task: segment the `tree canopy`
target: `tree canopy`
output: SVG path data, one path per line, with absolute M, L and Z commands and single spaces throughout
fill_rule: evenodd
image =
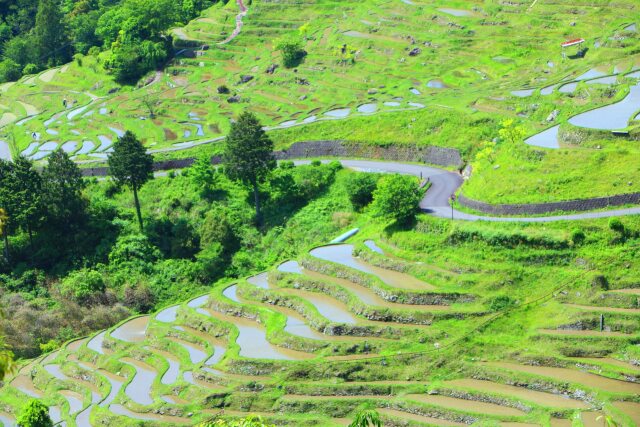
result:
M 382 177 L 378 183 L 377 189 L 373 192 L 373 203 L 372 208 L 375 213 L 386 220 L 393 221 L 400 224 L 406 224 L 415 218 L 421 198 L 421 193 L 418 187 L 418 183 L 415 177 L 400 175 L 395 174 Z
M 269 174 L 276 166 L 276 161 L 273 155 L 274 146 L 273 142 L 266 134 L 256 116 L 250 112 L 244 111 L 233 125 L 226 139 L 223 156 L 226 174 L 232 179 L 240 181 L 253 188 L 257 222 L 260 223 L 260 206 L 259 185 L 265 181 Z
M 153 178 L 153 156 L 147 153 L 143 145 L 132 132 L 128 131 L 114 143 L 113 152 L 108 159 L 109 169 L 112 176 L 118 185 L 127 185 L 133 192 L 136 211 L 141 231 L 143 228 L 143 223 L 138 195 L 138 190 L 147 182 Z
M 48 407 L 39 400 L 33 399 L 26 404 L 17 420 L 18 425 L 21 427 L 50 427 L 54 425 L 49 415 Z

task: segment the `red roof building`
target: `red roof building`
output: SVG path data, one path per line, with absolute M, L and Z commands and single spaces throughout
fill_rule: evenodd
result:
M 580 39 L 575 39 L 567 41 L 566 41 L 560 45 L 563 47 L 563 48 L 581 44 L 582 43 L 583 43 L 586 41 L 582 38 L 578 38 Z

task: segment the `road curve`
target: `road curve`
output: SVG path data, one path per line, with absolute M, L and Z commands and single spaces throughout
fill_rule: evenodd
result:
M 463 179 L 459 174 L 441 169 L 417 164 L 381 161 L 363 160 L 353 160 L 339 159 L 343 166 L 352 169 L 366 172 L 397 173 L 421 177 L 430 181 L 431 185 L 420 203 L 421 210 L 436 217 L 453 218 L 458 220 L 475 221 L 479 220 L 497 222 L 550 222 L 568 220 L 580 220 L 621 216 L 640 214 L 640 207 L 618 209 L 613 210 L 538 217 L 500 217 L 471 214 L 451 208 L 450 201 L 451 197 L 463 183 Z M 305 164 L 311 161 L 296 161 L 297 164 Z

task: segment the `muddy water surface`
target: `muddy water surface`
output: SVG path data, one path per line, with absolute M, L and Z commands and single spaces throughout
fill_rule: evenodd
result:
M 640 426 L 640 403 L 632 402 L 625 402 L 619 401 L 621 402 L 613 402 L 613 406 L 618 409 L 626 415 L 633 421 L 635 425 Z
M 161 355 L 167 361 L 169 366 L 167 370 L 163 375 L 161 379 L 161 383 L 167 385 L 174 384 L 177 380 L 179 373 L 180 368 L 180 364 L 178 360 L 168 352 L 161 351 L 157 350 L 152 350 L 157 354 Z
M 95 351 L 100 354 L 105 354 L 103 347 L 103 343 L 105 338 L 106 332 L 107 331 L 103 331 L 95 336 L 87 343 L 87 347 L 92 350 Z
M 277 347 L 271 344 L 266 337 L 266 331 L 255 322 L 248 319 L 225 315 L 206 308 L 198 308 L 198 312 L 225 322 L 231 323 L 238 329 L 239 333 L 236 341 L 240 348 L 240 356 L 251 358 L 268 359 L 297 360 L 312 358 L 312 354 L 295 351 Z
M 310 252 L 312 256 L 328 261 L 340 264 L 376 276 L 389 286 L 405 289 L 416 290 L 430 290 L 434 289 L 432 286 L 412 276 L 394 271 L 381 268 L 364 262 L 353 256 L 353 245 L 332 245 L 314 249 Z
M 105 399 L 101 402 L 99 406 L 106 407 L 115 400 L 115 398 L 121 389 L 125 381 L 125 378 L 115 375 L 107 371 L 101 369 L 97 371 L 97 372 L 108 380 L 111 386 L 109 393 Z
M 143 316 L 131 320 L 123 324 L 110 334 L 112 337 L 127 342 L 136 343 L 144 340 L 149 321 L 149 316 Z
M 175 306 L 170 307 L 163 310 L 156 315 L 156 320 L 166 323 L 172 323 L 176 321 L 177 317 L 177 312 L 180 306 L 179 305 L 175 305 Z
M 161 422 L 170 425 L 182 425 L 193 424 L 190 419 L 186 418 L 150 413 L 139 413 L 131 411 L 122 405 L 117 404 L 113 404 L 108 408 L 114 414 L 137 420 Z
M 451 421 L 443 419 L 424 416 L 396 410 L 392 409 L 379 409 L 378 411 L 381 415 L 385 415 L 396 418 L 400 418 L 404 420 L 417 421 L 415 422 L 424 423 L 429 425 L 442 426 L 466 426 L 466 424 L 458 422 Z
M 447 396 L 422 394 L 409 394 L 405 398 L 412 400 L 451 409 L 482 414 L 509 416 L 518 416 L 526 414 L 521 410 L 505 406 L 495 404 L 463 399 L 460 399 Z
M 30 378 L 24 375 L 19 375 L 9 384 L 13 387 L 19 390 L 25 394 L 33 398 L 39 398 L 43 397 L 43 392 L 37 389 Z
M 73 391 L 67 390 L 61 390 L 59 393 L 64 396 L 67 401 L 69 405 L 69 415 L 73 415 L 80 411 L 83 407 L 83 397 L 78 393 Z
M 368 288 L 364 286 L 359 285 L 348 280 L 326 275 L 307 269 L 301 268 L 302 273 L 308 277 L 335 283 L 351 291 L 365 304 L 374 306 L 394 309 L 413 310 L 435 311 L 450 310 L 449 306 L 441 305 L 415 305 L 395 303 L 387 301 Z
M 322 316 L 331 321 L 336 323 L 355 324 L 359 322 L 353 314 L 352 315 L 345 304 L 332 297 L 319 293 L 302 290 L 297 290 L 287 289 L 282 292 L 300 297 L 311 303 L 318 311 Z
M 0 412 L 0 424 L 1 422 L 4 427 L 12 427 L 14 426 L 16 422 L 15 418 L 11 415 L 7 413 L 3 412 Z
M 193 364 L 197 364 L 203 361 L 207 357 L 207 353 L 203 347 L 191 343 L 183 340 L 177 339 L 170 339 L 175 342 L 187 350 L 191 361 Z
M 524 365 L 506 362 L 488 362 L 486 365 L 500 368 L 553 378 L 557 380 L 582 384 L 593 388 L 615 393 L 625 393 L 640 394 L 640 384 L 606 378 L 602 376 L 572 369 L 541 366 Z
M 147 364 L 131 358 L 122 358 L 122 362 L 135 368 L 136 373 L 132 380 L 125 388 L 125 394 L 134 402 L 143 405 L 149 405 L 153 403 L 153 399 L 151 396 L 151 387 L 157 375 L 157 373 L 154 368 Z
M 460 379 L 451 381 L 444 382 L 445 385 L 467 388 L 501 394 L 532 402 L 542 406 L 566 409 L 585 409 L 589 407 L 586 403 L 558 395 L 526 389 L 526 388 L 497 383 L 488 381 L 472 379 Z

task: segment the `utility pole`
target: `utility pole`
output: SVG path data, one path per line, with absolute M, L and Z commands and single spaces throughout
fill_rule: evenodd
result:
M 455 194 L 450 197 L 451 215 L 451 220 L 455 219 L 454 218 L 454 204 L 456 197 L 455 199 Z

